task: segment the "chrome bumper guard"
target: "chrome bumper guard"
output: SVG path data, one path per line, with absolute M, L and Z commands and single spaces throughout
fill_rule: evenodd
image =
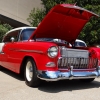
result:
M 73 71 L 72 65 L 69 72 L 54 71 L 40 71 L 39 69 L 37 77 L 41 79 L 42 80 L 51 81 L 55 81 L 67 79 L 71 80 L 72 79 L 81 79 L 92 78 L 96 78 L 100 76 L 100 66 L 98 67 L 96 67 L 98 68 L 94 70 L 96 71 L 80 71 L 82 72 L 79 71 L 75 72 L 77 71 Z

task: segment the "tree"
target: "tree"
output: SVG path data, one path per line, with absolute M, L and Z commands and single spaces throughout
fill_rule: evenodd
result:
M 42 20 L 44 17 L 50 10 L 53 6 L 57 4 L 63 3 L 67 0 L 41 0 L 42 2 L 43 7 L 44 5 L 44 9 L 40 9 L 36 8 L 37 9 L 33 8 L 30 13 L 28 18 L 27 19 L 31 26 L 38 26 L 38 25 Z
M 83 30 L 79 36 L 79 38 L 83 40 L 89 45 L 100 44 L 100 18 L 93 17 L 85 26 Z M 77 5 L 85 8 L 91 11 L 97 13 L 95 14 L 99 14 L 100 12 L 100 1 L 98 0 L 73 0 L 73 2 L 77 2 Z
M 44 5 L 44 9 L 36 9 L 34 8 L 31 12 L 28 19 L 29 23 L 33 26 L 38 26 L 38 25 L 44 17 L 48 12 L 54 5 L 64 3 L 68 3 L 75 4 L 79 6 L 87 9 L 96 13 L 97 14 L 99 14 L 100 12 L 100 0 L 41 0 L 43 5 Z M 79 36 L 78 38 L 83 40 L 89 45 L 96 44 L 100 44 L 100 18 L 95 18 L 95 17 L 91 19 L 85 26 L 83 30 Z
M 33 11 L 32 9 L 30 15 L 29 13 L 29 18 L 27 18 L 27 19 L 31 26 L 38 26 L 38 25 L 44 17 L 45 15 L 45 11 L 42 9 L 40 9 L 36 8 L 38 9 L 33 8 Z
M 85 26 L 82 32 L 81 33 L 78 38 L 84 40 L 87 44 L 88 45 L 100 44 L 100 18 L 97 18 L 93 17 Z M 100 0 L 68 0 L 69 3 L 76 3 L 76 5 L 77 5 L 91 11 L 97 14 L 100 14 Z
M 44 5 L 44 7 L 46 14 L 49 12 L 52 7 L 58 4 L 64 3 L 68 0 L 41 0 L 43 5 Z
M 8 24 L 1 24 L 0 22 L 0 42 L 1 42 L 4 34 L 8 31 L 12 29 L 12 27 Z

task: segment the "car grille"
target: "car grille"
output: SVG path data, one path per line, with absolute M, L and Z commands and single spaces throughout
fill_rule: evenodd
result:
M 96 68 L 98 63 L 98 60 L 93 58 L 86 58 L 72 57 L 60 57 L 58 61 L 58 68 L 67 69 L 69 69 L 71 65 L 72 67 L 73 65 L 73 69 L 87 69 Z

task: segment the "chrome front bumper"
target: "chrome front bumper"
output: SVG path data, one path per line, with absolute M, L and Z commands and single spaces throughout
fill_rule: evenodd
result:
M 55 71 L 40 71 L 39 69 L 38 74 L 38 76 L 37 74 L 38 78 L 40 78 L 42 80 L 51 81 L 55 81 L 67 79 L 71 80 L 72 79 L 81 79 L 92 78 L 96 78 L 100 76 L 100 66 L 96 69 L 94 70 L 96 71 L 80 71 L 82 72 L 78 71 L 77 72 L 72 70 L 71 70 L 67 72 Z

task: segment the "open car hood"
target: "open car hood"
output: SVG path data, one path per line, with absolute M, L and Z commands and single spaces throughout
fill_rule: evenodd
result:
M 92 15 L 93 16 L 98 16 L 98 15 L 85 9 L 74 5 L 66 4 L 61 4 L 54 6 L 50 11 L 44 18 L 35 31 L 32 37 L 31 38 L 35 36 L 35 38 L 56 38 L 60 39 L 65 40 L 70 43 L 73 43 L 78 36 L 80 32 L 83 28 L 86 23 L 88 22 Z

